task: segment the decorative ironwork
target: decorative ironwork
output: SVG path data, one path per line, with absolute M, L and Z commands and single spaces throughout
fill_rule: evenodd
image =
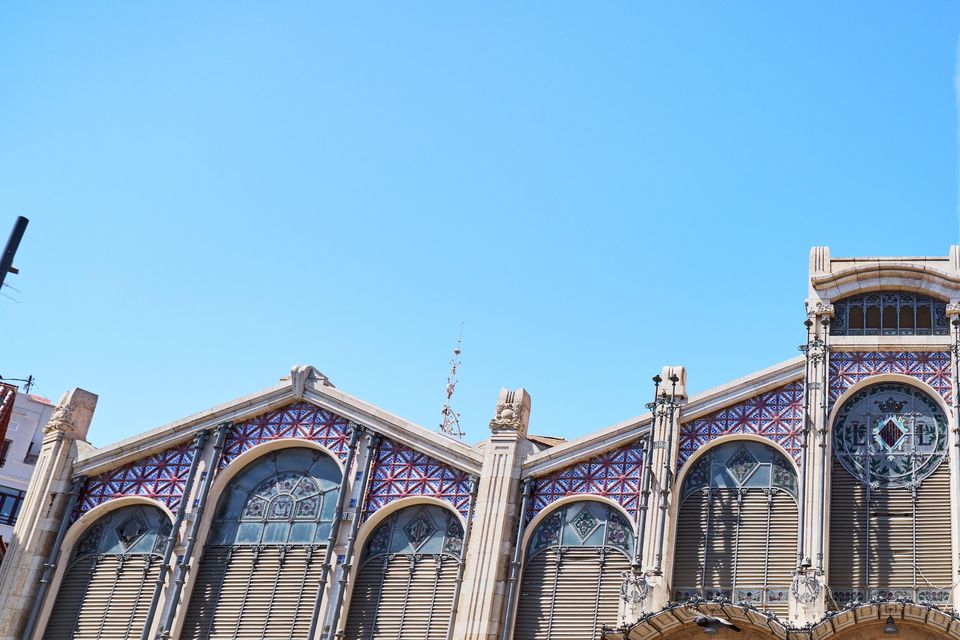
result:
M 342 460 L 346 459 L 353 424 L 346 418 L 307 402 L 301 401 L 281 408 L 271 411 L 241 423 L 235 424 L 228 434 L 220 461 L 221 469 L 251 447 L 267 442 L 290 438 L 297 438 L 315 442 L 323 446 Z
M 865 484 L 873 486 L 900 487 L 914 486 L 932 473 L 946 459 L 948 432 L 946 416 L 936 401 L 921 390 L 902 383 L 880 383 L 862 389 L 842 405 L 834 423 L 833 436 L 833 452 L 848 472 Z
M 948 335 L 949 331 L 946 309 L 947 303 L 928 296 L 892 291 L 894 292 L 878 292 L 856 295 L 833 302 L 834 314 L 831 324 L 831 335 L 837 336 L 904 335 Z
M 616 508 L 596 501 L 587 500 L 562 506 L 547 516 L 534 530 L 528 550 L 528 558 L 546 549 L 554 547 L 582 547 L 615 548 L 630 558 L 633 551 L 633 530 Z
M 620 504 L 635 518 L 639 506 L 643 451 L 642 441 L 638 440 L 614 450 L 575 464 L 536 480 L 527 521 L 531 519 L 538 513 L 560 498 L 575 495 L 596 495 L 611 498 Z
M 444 434 L 461 440 L 465 434 L 462 429 L 459 420 L 460 414 L 452 409 L 451 400 L 458 382 L 457 377 L 457 371 L 461 363 L 460 359 L 462 339 L 462 325 L 461 327 L 461 334 L 458 340 L 456 348 L 453 351 L 453 357 L 450 362 L 451 368 L 448 377 L 445 389 L 446 399 L 441 411 L 442 419 L 439 427 L 439 431 Z
M 951 365 L 949 352 L 943 351 L 915 352 L 856 352 L 844 351 L 831 354 L 830 361 L 830 401 L 831 407 L 845 390 L 858 382 L 871 376 L 882 374 L 899 374 L 909 376 L 928 384 L 938 392 L 948 404 L 951 399 Z
M 465 516 L 470 503 L 470 476 L 465 472 L 458 470 L 400 443 L 384 438 L 379 446 L 373 466 L 364 509 L 364 520 L 379 509 L 399 499 L 410 496 L 430 496 L 446 502 Z
M 781 454 L 771 447 L 761 443 L 760 442 L 731 442 L 720 445 L 704 454 L 686 476 L 681 494 L 684 499 L 692 493 L 708 488 L 733 490 L 748 489 L 780 489 L 797 498 L 797 475 L 791 465 Z
M 88 479 L 83 487 L 74 517 L 75 519 L 97 506 L 115 498 L 130 496 L 142 496 L 158 500 L 174 511 L 179 506 L 190 467 L 193 460 L 193 448 L 190 442 L 182 444 Z
M 753 397 L 682 425 L 680 431 L 680 448 L 678 454 L 678 467 L 682 465 L 695 451 L 715 439 L 725 435 L 738 434 L 751 434 L 764 437 L 784 447 L 796 461 L 800 460 L 803 416 L 803 386 L 801 382 L 794 382 Z
M 373 533 L 363 555 L 363 564 L 379 556 L 394 555 L 398 554 L 416 556 L 434 554 L 445 554 L 459 558 L 462 552 L 464 531 L 456 515 L 443 507 L 432 505 L 406 507 L 390 515 Z

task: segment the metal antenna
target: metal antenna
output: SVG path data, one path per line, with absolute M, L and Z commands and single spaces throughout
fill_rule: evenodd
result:
M 452 409 L 451 404 L 451 399 L 458 381 L 456 377 L 458 369 L 461 363 L 460 359 L 463 328 L 463 323 L 461 323 L 460 334 L 458 338 L 457 345 L 453 352 L 453 357 L 450 361 L 451 368 L 448 377 L 446 387 L 446 400 L 441 410 L 442 418 L 439 428 L 439 431 L 444 434 L 462 440 L 465 434 L 461 428 L 459 421 L 460 414 Z

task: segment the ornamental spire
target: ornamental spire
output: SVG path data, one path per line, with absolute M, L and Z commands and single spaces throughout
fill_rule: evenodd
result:
M 442 418 L 439 428 L 440 433 L 462 440 L 465 434 L 462 430 L 459 421 L 460 414 L 452 409 L 451 404 L 451 399 L 458 381 L 456 375 L 461 362 L 460 360 L 463 325 L 461 324 L 460 334 L 458 338 L 457 345 L 453 351 L 453 356 L 450 362 L 451 367 L 446 386 L 446 400 L 441 410 Z

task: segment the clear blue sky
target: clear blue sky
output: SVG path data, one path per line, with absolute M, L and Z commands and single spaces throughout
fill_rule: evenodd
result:
M 801 341 L 808 247 L 827 243 L 835 255 L 945 254 L 957 238 L 957 118 L 953 86 L 960 8 L 949 2 L 751 3 L 383 3 L 349 11 L 316 3 L 21 3 L 0 6 L 0 235 L 4 241 L 16 214 L 32 219 L 17 261 L 22 271 L 0 299 L 0 376 L 36 375 L 39 391 L 53 399 L 76 385 L 101 395 L 90 439 L 99 446 L 273 384 L 295 363 L 315 364 L 343 390 L 432 429 L 438 423 L 450 350 L 464 321 L 463 365 L 455 402 L 471 442 L 485 437 L 499 387 L 525 386 L 533 396 L 532 432 L 573 438 L 641 413 L 651 391 L 649 379 L 665 364 L 686 364 L 691 391 L 700 391 L 794 356 Z

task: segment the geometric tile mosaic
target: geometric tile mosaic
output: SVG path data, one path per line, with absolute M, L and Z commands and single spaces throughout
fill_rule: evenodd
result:
M 803 416 L 803 381 L 797 381 L 758 395 L 682 425 L 680 432 L 680 443 L 678 455 L 678 468 L 697 450 L 718 437 L 730 434 L 752 434 L 766 438 L 781 445 L 799 462 L 801 451 L 801 436 Z
M 429 496 L 445 501 L 466 517 L 470 501 L 470 476 L 465 472 L 458 470 L 402 444 L 383 438 L 377 449 L 364 504 L 364 520 L 377 510 L 399 499 L 410 496 Z
M 545 508 L 563 497 L 575 495 L 596 495 L 609 498 L 619 503 L 635 520 L 640 501 L 643 454 L 641 446 L 642 439 L 619 448 L 572 465 L 535 480 L 531 503 L 527 517 L 528 521 Z
M 241 423 L 236 423 L 227 435 L 220 463 L 221 468 L 252 447 L 266 442 L 290 438 L 298 438 L 316 442 L 335 454 L 342 460 L 346 458 L 353 425 L 349 420 L 308 402 L 301 401 L 266 413 Z
M 856 383 L 870 376 L 881 374 L 901 374 L 923 381 L 935 389 L 949 405 L 951 398 L 951 359 L 949 353 L 944 351 L 927 352 L 831 352 L 830 357 L 830 402 L 831 406 L 844 391 Z
M 127 496 L 141 496 L 157 499 L 173 511 L 179 506 L 190 467 L 193 460 L 193 444 L 192 440 L 172 448 L 87 479 L 81 491 L 76 511 L 73 515 L 75 519 L 97 506 L 111 499 Z

